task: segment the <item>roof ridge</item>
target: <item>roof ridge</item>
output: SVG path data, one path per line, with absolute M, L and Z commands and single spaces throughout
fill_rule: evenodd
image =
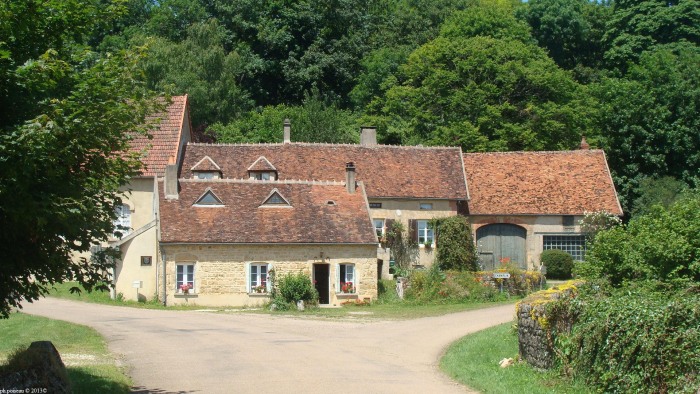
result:
M 502 151 L 480 152 L 464 152 L 464 155 L 474 155 L 497 154 L 562 154 L 579 153 L 600 152 L 604 152 L 603 149 L 576 149 L 572 150 L 563 150 L 557 151 L 553 150 L 549 151 Z
M 177 181 L 188 183 L 230 183 L 253 184 L 295 184 L 318 185 L 344 186 L 347 184 L 343 181 L 327 180 L 262 180 L 242 178 L 211 179 L 186 178 L 181 178 Z
M 462 149 L 458 146 L 433 146 L 411 145 L 388 145 L 384 144 L 366 145 L 347 143 L 317 143 L 303 142 L 281 143 L 212 143 L 188 142 L 188 145 L 193 146 L 208 146 L 215 147 L 238 146 L 286 146 L 290 145 L 307 146 L 320 146 L 343 147 L 356 147 L 370 149 L 388 148 L 401 149 L 424 149 L 428 150 L 433 149 L 445 150 Z

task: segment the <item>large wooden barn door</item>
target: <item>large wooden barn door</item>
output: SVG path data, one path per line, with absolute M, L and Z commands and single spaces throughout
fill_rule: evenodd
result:
M 507 257 L 521 268 L 526 269 L 526 230 L 519 226 L 511 224 L 491 224 L 477 228 L 477 245 L 481 264 L 485 270 L 492 270 L 499 267 L 500 260 Z

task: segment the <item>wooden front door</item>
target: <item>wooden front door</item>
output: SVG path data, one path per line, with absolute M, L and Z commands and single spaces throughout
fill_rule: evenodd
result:
M 313 264 L 313 278 L 315 287 L 319 295 L 319 304 L 326 305 L 330 303 L 330 264 Z
M 498 268 L 502 259 L 508 258 L 519 267 L 523 269 L 527 268 L 526 255 L 526 230 L 519 226 L 511 224 L 491 224 L 477 228 L 477 246 L 480 258 L 480 262 L 485 270 L 491 270 Z

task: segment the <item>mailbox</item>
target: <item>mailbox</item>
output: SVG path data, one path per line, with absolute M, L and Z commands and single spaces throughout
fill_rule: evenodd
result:
M 133 281 L 132 283 L 132 287 L 137 289 L 142 288 L 143 281 Z

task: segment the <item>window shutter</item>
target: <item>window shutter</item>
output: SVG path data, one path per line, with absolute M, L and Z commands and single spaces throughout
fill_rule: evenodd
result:
M 250 267 L 251 263 L 245 263 L 245 276 L 246 280 L 245 281 L 246 285 L 245 290 L 246 293 L 250 292 L 251 287 L 250 276 Z
M 340 264 L 335 264 L 335 273 L 336 281 L 335 286 L 336 292 L 340 292 Z
M 272 289 L 271 287 L 270 276 L 270 271 L 273 270 L 273 265 L 272 263 L 268 263 L 267 266 L 267 274 L 266 289 L 269 293 Z
M 417 220 L 413 219 L 409 219 L 409 227 L 410 239 L 414 242 L 418 242 L 418 237 Z

